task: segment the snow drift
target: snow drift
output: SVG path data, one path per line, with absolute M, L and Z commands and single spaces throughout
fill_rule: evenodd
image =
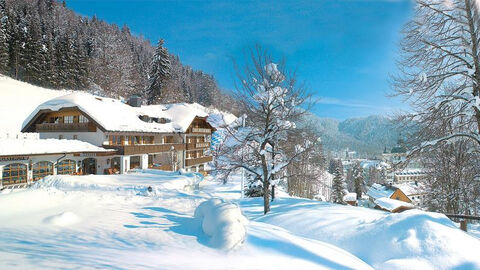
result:
M 450 220 L 443 214 L 427 212 L 416 210 L 410 210 L 400 213 L 388 213 L 384 211 L 319 202 L 302 199 L 288 199 L 278 198 L 272 204 L 272 215 L 262 215 L 260 211 L 253 211 L 250 205 L 242 204 L 243 211 L 250 217 L 258 216 L 253 220 L 264 222 L 281 227 L 297 235 L 326 242 L 344 249 L 377 269 L 480 269 L 480 259 L 477 253 L 480 248 L 480 241 L 462 231 Z
M 44 223 L 46 224 L 59 226 L 63 227 L 72 225 L 80 221 L 79 217 L 73 213 L 68 211 L 60 213 L 61 214 L 51 216 L 44 219 Z
M 239 207 L 233 203 L 225 202 L 220 199 L 211 199 L 201 203 L 196 209 L 194 214 L 195 218 L 201 219 L 203 232 L 210 237 L 210 243 L 212 247 L 223 249 L 231 249 L 245 241 L 247 220 L 243 215 Z

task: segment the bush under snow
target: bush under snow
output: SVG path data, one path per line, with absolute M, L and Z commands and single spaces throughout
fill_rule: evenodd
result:
M 242 213 L 239 207 L 235 204 L 224 201 L 220 199 L 211 199 L 200 204 L 196 209 L 194 214 L 195 218 L 201 219 L 203 232 L 210 237 L 210 244 L 212 247 L 224 249 L 230 249 L 245 241 L 244 240 L 246 235 L 246 225 L 248 221 Z

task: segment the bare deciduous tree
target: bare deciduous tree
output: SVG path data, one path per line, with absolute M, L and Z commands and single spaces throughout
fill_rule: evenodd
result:
M 275 62 L 267 51 L 258 46 L 250 50 L 245 66 L 240 69 L 237 65 L 238 83 L 236 89 L 236 96 L 246 114 L 246 127 L 225 127 L 228 133 L 223 154 L 225 161 L 216 169 L 225 177 L 240 168 L 244 169 L 249 182 L 261 187 L 261 192 L 264 199 L 264 214 L 270 211 L 270 187 L 282 178 L 288 177 L 286 170 L 287 166 L 317 144 L 317 140 L 312 141 L 299 139 L 295 144 L 293 152 L 287 154 L 284 147 L 289 133 L 296 129 L 296 123 L 309 107 L 310 96 L 306 93 L 303 87 L 297 85 L 295 74 L 286 72 L 284 61 Z
M 302 197 L 312 199 L 318 194 L 321 187 L 324 183 L 326 163 L 321 143 L 317 143 L 314 147 L 311 147 L 302 153 L 287 166 L 287 173 L 288 177 L 287 182 L 288 193 L 292 196 Z M 295 145 L 297 145 L 299 141 L 303 141 L 302 145 L 318 139 L 313 131 L 308 126 L 304 128 L 299 128 L 295 131 L 290 133 L 287 140 L 284 142 L 285 152 L 290 156 L 295 154 L 296 149 Z
M 417 139 L 412 141 L 416 145 L 410 154 L 415 154 L 423 149 L 435 147 L 444 141 L 453 141 L 460 137 L 472 140 L 480 147 L 480 61 L 479 57 L 480 33 L 480 19 L 479 8 L 476 0 L 453 0 L 449 1 L 431 0 L 416 0 L 415 16 L 413 20 L 407 24 L 404 30 L 404 38 L 401 43 L 402 57 L 399 63 L 400 74 L 393 78 L 394 95 L 401 96 L 410 102 L 413 112 L 400 117 L 407 123 L 416 122 L 422 127 L 436 126 L 440 123 L 451 123 L 455 128 L 438 137 L 432 137 L 428 129 L 421 129 L 412 137 Z
M 448 145 L 444 143 L 439 147 L 422 158 L 422 165 L 428 169 L 428 176 L 425 182 L 425 190 L 428 199 L 424 201 L 430 211 L 438 211 L 446 213 L 463 214 L 478 214 L 480 183 L 477 179 L 480 168 L 480 159 L 477 155 L 468 151 L 471 146 L 472 142 L 462 139 Z

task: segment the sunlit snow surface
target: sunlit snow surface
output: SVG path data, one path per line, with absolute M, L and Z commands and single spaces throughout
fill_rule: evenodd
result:
M 16 191 L 4 191 L 0 197 L 0 269 L 52 268 L 61 269 L 69 268 L 158 269 L 290 269 L 371 269 L 368 265 L 346 251 L 320 241 L 297 236 L 284 229 L 262 222 L 251 221 L 246 225 L 247 235 L 245 241 L 229 251 L 211 246 L 210 236 L 203 233 L 200 220 L 193 217 L 196 207 L 202 202 L 215 196 L 231 199 L 238 198 L 239 193 L 235 184 L 220 186 L 216 183 L 202 183 L 200 191 L 193 189 L 199 178 L 192 174 L 167 173 L 158 171 L 147 170 L 126 175 L 110 176 L 51 176 L 39 182 L 29 189 Z M 259 203 L 252 201 L 250 212 Z M 148 191 L 150 185 L 153 191 Z
M 442 215 L 413 210 L 396 215 L 374 210 L 282 196 L 277 197 L 273 203 L 271 213 L 264 217 L 261 197 L 240 200 L 238 178 L 224 186 L 210 179 L 202 181 L 198 175 L 145 170 L 125 175 L 107 176 L 52 176 L 38 182 L 28 190 L 4 191 L 0 196 L 0 269 L 89 268 L 127 269 L 332 269 L 480 269 L 479 240 L 459 230 L 456 225 Z M 223 245 L 210 237 L 216 234 L 210 226 L 206 235 L 202 229 L 202 219 L 193 217 L 195 210 L 203 201 L 219 197 L 223 201 L 238 204 L 249 222 L 242 222 L 246 229 L 246 238 L 237 245 Z M 222 218 L 216 218 L 215 226 L 222 227 Z M 230 213 L 238 220 L 240 215 L 235 211 Z M 227 232 L 236 233 L 233 225 Z M 194 189 L 200 181 L 200 190 Z

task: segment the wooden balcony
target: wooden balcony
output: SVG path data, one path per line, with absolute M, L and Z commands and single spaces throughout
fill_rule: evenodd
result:
M 186 163 L 185 166 L 191 166 L 199 164 L 201 164 L 209 162 L 213 160 L 213 157 L 211 156 L 203 156 L 205 157 L 195 158 L 186 159 L 185 162 Z
M 210 148 L 210 143 L 208 142 L 198 142 L 194 143 L 187 143 L 186 146 L 186 150 L 206 149 Z
M 109 149 L 117 149 L 120 155 L 127 155 L 148 154 L 155 153 L 168 152 L 172 150 L 172 148 L 177 151 L 185 149 L 185 145 L 180 143 L 173 143 L 169 144 L 162 144 L 140 145 L 105 145 L 102 147 Z
M 191 128 L 191 133 L 207 134 L 211 134 L 211 129 L 209 128 L 198 128 L 195 127 Z
M 36 127 L 36 132 L 94 132 L 96 131 L 96 127 L 94 123 L 87 122 L 89 123 L 48 123 L 36 124 L 35 129 Z

